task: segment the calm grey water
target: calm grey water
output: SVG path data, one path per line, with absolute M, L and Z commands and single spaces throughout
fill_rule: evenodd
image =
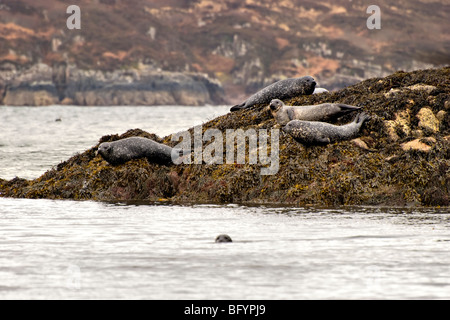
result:
M 13 199 L 0 198 L 0 299 L 450 299 L 450 216 L 447 209 L 341 208 L 331 209 L 225 205 L 196 205 L 192 206 Z M 131 128 L 140 128 L 163 136 L 201 123 L 227 111 L 226 107 L 187 108 L 183 107 L 56 107 L 20 108 L 0 107 L 0 177 L 9 179 L 15 176 L 32 179 L 74 154 L 95 145 L 102 135 L 122 133 Z M 217 244 L 213 240 L 220 233 L 227 233 L 234 239 L 233 243 Z

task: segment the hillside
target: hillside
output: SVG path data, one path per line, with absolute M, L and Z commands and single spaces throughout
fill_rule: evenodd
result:
M 230 103 L 237 101 L 259 88 L 281 78 L 308 75 L 314 76 L 322 87 L 338 89 L 370 77 L 385 76 L 400 69 L 405 71 L 450 64 L 450 2 L 446 0 L 401 0 L 392 5 L 390 1 L 382 0 L 377 2 L 381 10 L 381 30 L 370 30 L 366 27 L 367 3 L 361 0 L 314 1 L 304 0 L 262 1 L 244 0 L 82 0 L 77 2 L 81 9 L 81 30 L 68 30 L 66 26 L 68 2 L 59 0 L 1 0 L 0 5 L 0 78 L 14 78 L 15 74 L 38 63 L 50 66 L 63 62 L 84 70 L 111 71 L 142 67 L 173 72 L 205 73 L 211 78 L 221 82 Z

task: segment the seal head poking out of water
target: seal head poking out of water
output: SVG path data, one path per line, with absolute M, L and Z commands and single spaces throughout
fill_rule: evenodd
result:
M 267 104 L 273 99 L 279 99 L 284 100 L 292 98 L 301 95 L 309 95 L 313 93 L 316 85 L 316 81 L 310 76 L 304 76 L 306 77 L 295 78 L 291 78 L 278 81 L 262 89 L 251 96 L 241 104 L 233 106 L 229 111 L 236 111 L 242 109 L 248 108 L 258 104 Z
M 339 126 L 323 122 L 310 121 L 294 120 L 290 121 L 282 130 L 292 136 L 296 141 L 306 145 L 326 144 L 337 141 L 353 139 L 357 136 L 363 123 L 371 118 L 369 115 L 363 112 L 356 116 L 353 122 L 345 125 Z
M 172 160 L 180 156 L 180 152 L 168 146 L 146 138 L 140 137 L 132 137 L 111 142 L 105 142 L 100 144 L 98 148 L 98 153 L 109 163 L 113 165 L 119 165 L 133 159 L 146 158 L 151 163 L 156 163 L 166 165 L 174 164 Z M 174 157 L 172 158 L 172 152 Z
M 325 121 L 334 120 L 344 115 L 361 109 L 361 108 L 344 104 L 326 103 L 317 105 L 297 106 L 286 106 L 280 99 L 273 99 L 269 106 L 270 111 L 279 125 L 286 125 L 289 121 L 293 120 L 316 121 Z
M 216 243 L 228 242 L 232 242 L 232 241 L 231 237 L 226 234 L 220 234 L 222 235 L 218 235 L 215 240 Z

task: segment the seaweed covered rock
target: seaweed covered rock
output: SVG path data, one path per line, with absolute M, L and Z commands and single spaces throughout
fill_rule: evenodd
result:
M 262 163 L 250 164 L 249 159 L 258 147 L 241 141 L 247 150 L 244 163 L 233 163 L 215 164 L 197 163 L 166 166 L 150 163 L 144 159 L 134 160 L 118 166 L 111 166 L 95 153 L 98 145 L 62 163 L 39 178 L 31 181 L 16 179 L 9 181 L 0 180 L 0 196 L 35 198 L 109 200 L 141 200 L 150 201 L 167 200 L 186 203 L 198 202 L 239 203 L 272 203 L 298 205 L 327 205 L 450 206 L 450 67 L 406 73 L 401 71 L 384 78 L 370 79 L 339 91 L 307 96 L 300 96 L 285 102 L 289 105 L 308 105 L 324 103 L 342 103 L 360 107 L 371 116 L 371 120 L 364 124 L 358 138 L 350 141 L 340 141 L 324 146 L 305 146 L 293 140 L 290 136 L 279 130 L 278 171 L 272 175 L 261 175 Z M 188 136 L 194 137 L 197 129 L 203 134 L 209 129 L 217 129 L 223 133 L 228 129 L 279 129 L 266 106 L 257 106 L 242 111 L 226 114 L 187 131 Z M 173 135 L 161 138 L 140 130 L 131 130 L 121 135 L 101 137 L 99 143 L 134 136 L 148 137 L 154 140 L 174 147 L 179 141 Z M 339 119 L 338 124 L 348 123 L 354 117 L 350 115 Z M 203 151 L 209 146 L 205 143 Z

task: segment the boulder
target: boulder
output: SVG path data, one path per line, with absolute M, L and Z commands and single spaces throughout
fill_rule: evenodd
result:
M 416 115 L 419 120 L 418 127 L 421 129 L 428 131 L 432 133 L 435 133 L 439 131 L 439 121 L 436 117 L 433 112 L 430 108 L 425 107 L 420 110 Z

